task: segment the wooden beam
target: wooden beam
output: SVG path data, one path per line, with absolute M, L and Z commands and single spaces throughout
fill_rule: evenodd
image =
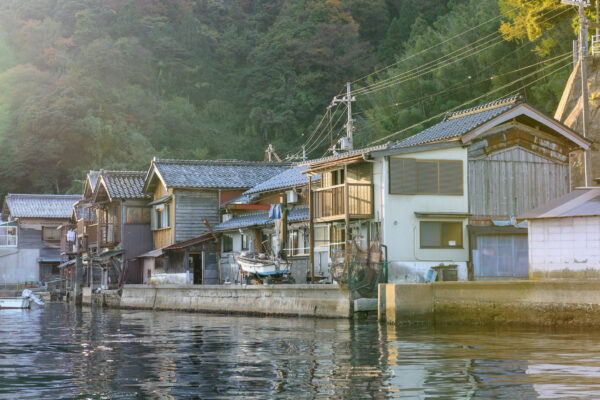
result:
M 309 258 L 311 278 L 311 283 L 315 283 L 314 268 L 314 223 L 313 204 L 312 181 L 311 177 L 309 174 L 308 185 L 308 192 L 309 214 Z
M 349 206 L 349 195 L 348 188 L 349 190 L 348 181 L 348 172 L 347 163 L 344 166 L 344 198 L 345 206 L 344 204 L 345 226 L 345 236 L 344 241 L 345 243 L 344 248 L 345 258 L 346 270 L 348 270 L 349 264 L 349 259 L 348 255 L 349 249 L 349 225 L 350 221 Z

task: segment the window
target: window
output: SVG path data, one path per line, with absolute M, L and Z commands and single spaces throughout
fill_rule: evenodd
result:
M 170 227 L 170 204 L 166 203 L 168 204 L 163 204 L 155 205 L 152 210 L 152 230 L 158 230 L 165 229 Z
M 0 227 L 0 247 L 5 246 L 17 246 L 17 225 L 4 225 Z
M 233 235 L 229 234 L 223 234 L 222 237 L 222 250 L 224 253 L 233 251 Z
M 462 248 L 462 222 L 448 222 L 426 221 L 422 221 L 420 224 L 420 248 Z
M 146 224 L 150 223 L 150 213 L 151 209 L 147 207 L 126 207 L 126 224 Z
M 42 227 L 42 239 L 43 241 L 52 242 L 60 242 L 60 231 L 55 228 L 57 227 L 44 227 L 46 226 Z
M 390 194 L 416 194 L 439 195 L 463 195 L 463 163 L 459 160 L 429 160 L 398 158 L 391 158 L 389 162 L 389 190 Z
M 243 234 L 241 236 L 241 246 L 242 250 L 247 250 L 249 249 L 248 236 L 249 235 Z
M 325 225 L 326 226 L 314 226 L 314 244 L 315 248 L 320 247 L 327 247 L 327 251 L 330 241 L 330 233 L 329 226 Z

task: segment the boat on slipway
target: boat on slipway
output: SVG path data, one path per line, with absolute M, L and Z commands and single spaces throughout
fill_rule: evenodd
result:
M 260 277 L 278 276 L 285 275 L 290 273 L 289 265 L 287 261 L 268 257 L 263 253 L 243 253 L 243 254 L 235 258 L 240 268 L 245 274 L 252 275 L 256 275 Z

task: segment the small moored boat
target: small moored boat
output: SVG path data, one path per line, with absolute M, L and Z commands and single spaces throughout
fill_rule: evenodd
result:
M 30 307 L 32 301 L 41 306 L 43 306 L 45 303 L 39 298 L 29 289 L 25 289 L 20 297 L 0 297 L 0 309 L 26 309 Z

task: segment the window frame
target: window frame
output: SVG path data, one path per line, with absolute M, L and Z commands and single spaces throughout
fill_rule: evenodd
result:
M 419 221 L 419 249 L 464 249 L 464 226 L 463 221 L 431 220 L 423 221 Z M 440 245 L 438 246 L 423 246 L 423 223 L 435 223 L 440 224 L 440 235 L 439 239 Z M 451 224 L 456 225 L 460 225 L 460 242 L 455 246 L 443 245 L 443 240 L 444 224 L 449 225 Z
M 2 230 L 6 230 L 6 234 L 2 235 L 0 234 L 0 237 L 5 237 L 6 239 L 6 244 L 0 244 L 0 248 L 9 247 L 18 247 L 19 237 L 19 230 L 17 225 L 4 225 L 0 226 L 0 233 L 1 233 Z M 14 230 L 14 233 L 9 234 L 9 230 Z M 14 241 L 9 240 L 9 236 L 10 237 L 14 238 Z M 11 244 L 8 243 L 11 242 Z
M 222 234 L 221 244 L 222 248 L 221 249 L 222 253 L 228 253 L 233 252 L 234 245 L 233 244 L 233 234 L 229 233 L 226 233 Z M 226 241 L 226 237 L 228 239 L 227 243 L 230 243 L 230 246 L 228 246 L 229 250 L 227 250 L 225 245 Z
M 156 205 L 152 206 L 151 217 L 151 231 L 157 231 L 172 228 L 171 213 L 171 203 L 163 203 Z M 162 225 L 165 219 L 166 219 L 166 226 Z M 163 210 L 159 211 L 162 206 Z
M 42 231 L 41 233 L 42 241 L 52 243 L 59 243 L 61 240 L 61 233 L 57 228 L 57 227 L 46 226 L 42 226 Z M 45 236 L 45 232 L 51 232 L 55 235 L 57 235 L 57 238 L 50 239 L 46 239 Z
M 442 196 L 464 196 L 464 161 L 455 159 L 423 159 L 400 157 L 390 157 L 388 161 L 388 194 L 393 195 L 409 195 Z M 437 165 L 437 192 L 420 192 L 418 188 L 419 186 L 419 181 L 418 168 L 415 163 L 415 190 L 414 192 L 394 192 L 392 186 L 392 160 L 411 160 L 417 163 L 431 163 L 435 162 Z M 444 193 L 440 192 L 441 185 L 440 181 L 441 167 L 443 163 L 450 164 L 456 164 L 460 165 L 460 191 L 449 193 Z

